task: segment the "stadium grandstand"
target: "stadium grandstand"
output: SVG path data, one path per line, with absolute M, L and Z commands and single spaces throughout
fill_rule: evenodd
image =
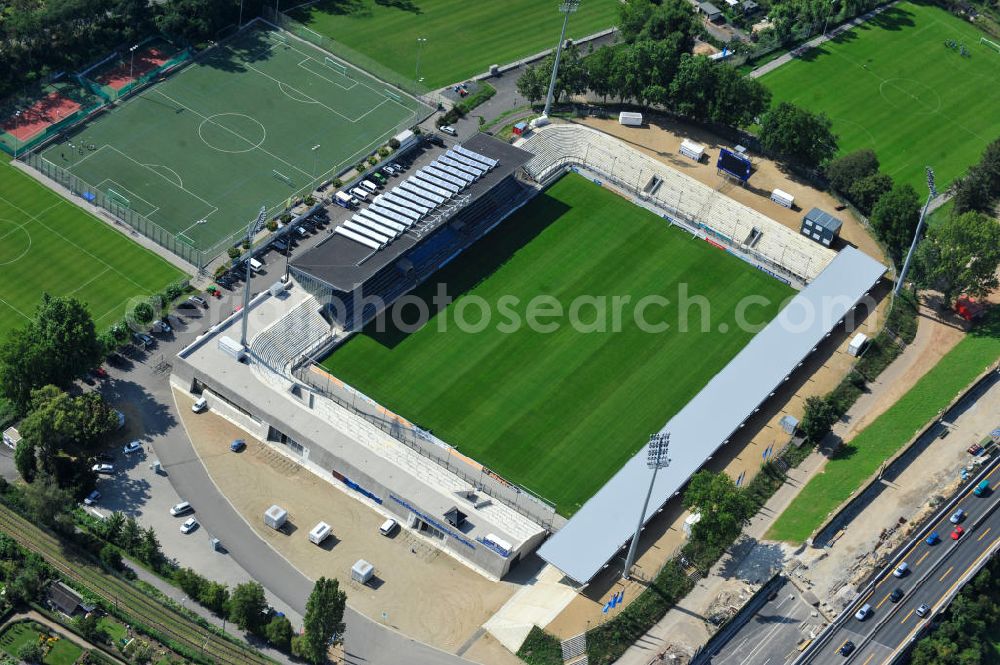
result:
M 335 234 L 290 264 L 290 274 L 314 296 L 336 328 L 346 331 L 358 329 L 394 300 L 430 277 L 441 265 L 475 242 L 535 193 L 515 177 L 531 157 L 530 153 L 481 133 L 461 145 L 457 145 L 375 198 L 372 203 L 335 229 Z
M 634 194 L 638 203 L 652 206 L 664 217 L 698 235 L 708 236 L 725 245 L 729 251 L 748 259 L 794 285 L 801 286 L 812 280 L 828 265 L 835 255 L 834 251 L 820 246 L 765 215 L 672 168 L 612 137 L 591 128 L 573 124 L 555 124 L 532 131 L 531 135 L 515 144 L 535 155 L 524 168 L 540 184 L 548 184 L 570 168 L 588 171 Z

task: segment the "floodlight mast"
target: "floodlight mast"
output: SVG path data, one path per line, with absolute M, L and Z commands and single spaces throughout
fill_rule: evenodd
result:
M 926 169 L 926 175 L 929 194 L 921 213 L 915 233 L 909 250 L 898 278 L 894 293 L 898 295 L 902 288 L 914 254 L 920 239 L 922 233 L 930 203 L 937 197 L 937 193 L 935 183 L 935 175 L 933 170 L 929 165 Z
M 542 118 L 547 118 L 551 110 L 557 78 L 562 48 L 565 42 L 567 28 L 570 15 L 578 10 L 581 0 L 564 0 L 559 9 L 560 12 L 564 13 L 564 19 L 560 39 L 556 49 L 554 63 Z
M 631 579 L 630 572 L 635 560 L 638 543 L 644 523 L 649 501 L 654 487 L 657 470 L 669 466 L 671 460 L 668 458 L 670 434 L 666 432 L 660 432 L 651 436 L 648 446 L 647 457 L 647 465 L 652 471 L 650 483 L 640 515 L 636 531 L 629 548 L 623 573 L 623 579 L 627 580 Z
M 252 258 L 252 250 L 246 255 L 246 275 L 244 297 L 242 312 L 241 346 L 246 348 L 248 343 L 247 339 L 248 333 L 248 319 L 252 270 L 250 262 Z M 266 217 L 266 210 L 265 206 L 261 206 L 258 216 L 248 225 L 247 234 L 247 238 L 248 244 L 252 247 L 253 238 L 263 225 Z

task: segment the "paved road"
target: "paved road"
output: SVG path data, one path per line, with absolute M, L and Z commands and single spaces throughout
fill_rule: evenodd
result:
M 891 662 L 895 653 L 929 624 L 933 616 L 944 608 L 952 596 L 978 569 L 1000 542 L 1000 492 L 994 492 L 986 497 L 975 497 L 971 486 L 962 492 L 956 507 L 964 510 L 968 515 L 962 523 L 966 533 L 956 541 L 949 537 L 955 526 L 948 521 L 953 509 L 935 519 L 930 528 L 939 534 L 941 541 L 931 546 L 923 537 L 910 542 L 904 549 L 899 562 L 906 562 L 912 571 L 901 579 L 894 576 L 895 561 L 879 574 L 875 587 L 863 595 L 850 606 L 851 614 L 865 603 L 873 608 L 873 615 L 863 622 L 850 617 L 833 625 L 821 648 L 801 662 L 822 663 L 857 663 L 861 665 L 882 665 Z M 848 639 L 858 647 L 847 660 L 837 652 Z M 1000 464 L 994 467 L 987 477 L 995 486 L 1000 476 Z M 918 616 L 915 610 L 924 603 L 932 609 L 925 617 Z M 897 588 L 905 594 L 899 602 L 893 603 L 889 596 Z

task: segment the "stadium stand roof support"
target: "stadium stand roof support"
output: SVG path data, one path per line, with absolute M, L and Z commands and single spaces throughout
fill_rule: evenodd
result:
M 846 248 L 803 290 L 686 405 L 660 431 L 669 432 L 671 465 L 659 472 L 644 522 L 648 521 L 734 433 L 861 300 L 883 275 L 886 267 L 851 246 Z M 634 530 L 634 512 L 641 508 L 649 483 L 645 446 L 618 471 L 574 516 L 537 551 L 540 556 L 579 584 L 587 584 L 628 541 Z

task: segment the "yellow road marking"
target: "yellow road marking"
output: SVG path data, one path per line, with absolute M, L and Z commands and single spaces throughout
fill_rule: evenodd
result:
M 908 618 L 914 613 L 914 610 L 912 608 L 909 613 L 902 619 L 900 623 L 905 623 Z
M 943 582 L 946 577 L 950 574 L 954 568 L 954 566 L 952 566 L 939 578 L 939 582 Z
M 914 565 L 915 566 L 919 565 L 930 553 L 930 551 L 927 551 L 918 559 Z
M 886 594 L 886 595 L 877 605 L 875 609 L 880 609 L 883 604 L 889 599 L 890 594 Z
M 863 665 L 868 665 L 875 655 L 873 652 L 872 654 L 870 654 L 868 658 L 864 661 Z
M 983 540 L 990 531 L 992 529 L 988 526 L 977 539 L 977 542 Z

